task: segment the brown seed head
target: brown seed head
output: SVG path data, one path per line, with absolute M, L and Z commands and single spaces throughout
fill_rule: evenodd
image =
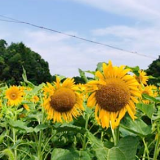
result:
M 97 102 L 100 107 L 105 110 L 111 112 L 115 112 L 119 111 L 129 102 L 130 98 L 130 94 L 129 89 L 123 81 L 113 80 L 114 81 L 110 81 L 107 85 L 104 86 L 104 85 L 99 86 L 99 90 L 97 90 L 95 95 L 96 99 Z
M 51 96 L 51 99 L 50 104 L 52 108 L 53 106 L 53 109 L 59 112 L 66 112 L 71 110 L 75 104 L 76 102 L 76 96 L 74 92 L 75 91 L 70 90 L 72 89 L 65 88 L 61 88 L 59 89 L 55 92 L 53 96 Z

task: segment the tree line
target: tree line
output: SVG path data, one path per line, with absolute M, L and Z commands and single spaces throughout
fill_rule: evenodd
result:
M 49 65 L 39 54 L 33 51 L 29 48 L 25 46 L 25 44 L 21 42 L 19 43 L 11 43 L 9 46 L 7 43 L 4 39 L 1 39 L 0 42 L 0 82 L 2 83 L 6 83 L 12 85 L 16 85 L 21 84 L 19 83 L 23 81 L 22 75 L 23 71 L 23 67 L 26 71 L 28 80 L 33 83 L 33 84 L 38 85 L 44 82 L 50 82 L 55 80 L 55 75 L 50 75 Z M 147 74 L 152 76 L 156 78 L 149 79 L 149 84 L 155 84 L 160 83 L 160 56 L 159 58 L 155 60 L 149 65 L 148 69 L 145 70 Z M 76 76 L 78 77 L 72 77 L 74 78 L 76 83 L 85 83 L 85 79 L 81 76 Z
M 27 76 L 30 81 L 36 85 L 37 85 L 43 82 L 49 82 L 53 79 L 51 74 L 50 74 L 48 62 L 47 62 L 37 53 L 33 51 L 29 48 L 25 46 L 22 42 L 20 43 L 12 43 L 9 46 L 5 40 L 0 40 L 0 81 L 9 84 L 19 84 L 19 83 L 24 80 L 22 78 L 23 68 L 26 70 Z

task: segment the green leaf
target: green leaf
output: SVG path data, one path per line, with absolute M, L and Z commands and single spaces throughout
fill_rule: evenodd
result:
M 148 79 L 156 79 L 158 78 L 151 75 L 147 76 L 150 78 Z M 157 83 L 158 86 L 160 86 L 160 83 Z
M 139 103 L 135 106 L 142 111 L 142 112 L 146 114 L 146 116 L 147 116 L 151 119 L 153 114 L 155 110 L 155 105 L 153 104 L 149 104 Z
M 128 69 L 128 68 L 132 70 L 133 73 L 137 76 L 139 76 L 139 70 L 140 70 L 139 66 L 131 67 L 127 66 L 124 68 Z
M 103 148 L 94 148 L 95 154 L 97 158 L 97 160 L 106 160 L 107 159 L 108 149 L 105 147 L 101 147 Z
M 128 136 L 123 138 L 119 141 L 118 145 L 108 150 L 107 160 L 135 160 L 136 151 L 137 151 L 138 142 L 138 138 L 130 136 Z
M 156 97 L 156 101 L 157 99 L 160 103 L 160 97 Z
M 114 145 L 114 143 L 108 140 L 105 140 L 104 145 L 106 148 L 112 148 Z
M 84 72 L 89 73 L 91 73 L 89 74 L 95 75 L 95 71 L 92 71 L 88 70 Z
M 94 152 L 95 152 L 95 154 L 98 160 L 106 160 L 108 152 L 108 148 L 105 147 L 102 141 L 96 138 L 91 132 L 87 132 L 87 135 L 89 140 Z
M 121 127 L 131 132 L 140 136 L 146 136 L 150 134 L 151 134 L 151 126 L 148 126 L 145 122 L 140 119 L 137 119 L 133 121 L 129 116 L 126 116 L 121 122 L 120 127 Z
M 156 98 L 152 97 L 147 94 L 142 94 L 142 97 L 146 99 L 156 103 L 157 102 L 159 102 Z
M 127 159 L 126 158 L 122 151 L 118 148 L 113 147 L 113 148 L 108 151 L 107 160 L 129 160 Z
M 103 63 L 106 63 L 104 62 L 99 62 L 97 65 L 96 71 L 97 70 L 99 70 L 101 73 L 103 70 L 103 66 L 102 68 Z
M 22 65 L 23 71 L 22 77 L 25 83 L 27 83 L 32 89 L 35 85 L 34 84 L 27 80 L 27 76 L 26 71 Z
M 42 86 L 43 88 L 45 84 L 43 83 L 38 86 L 35 86 L 33 90 L 32 91 L 28 91 L 33 95 L 34 94 L 35 96 L 38 92 L 38 91 L 42 89 Z
M 42 113 L 34 112 L 34 114 L 31 114 L 27 115 L 27 120 L 29 120 L 32 119 L 30 120 L 34 119 L 38 121 L 40 123 L 42 121 L 42 117 L 43 117 Z
M 5 133 L 7 132 L 3 132 L 0 136 L 0 144 L 3 143 L 4 137 L 6 136 Z
M 23 122 L 19 120 L 16 121 L 11 121 L 9 122 L 10 126 L 21 130 L 25 130 L 27 133 L 32 132 L 35 130 L 31 127 L 27 127 L 27 123 Z
M 80 69 L 79 68 L 79 73 L 81 77 L 81 79 L 82 77 L 87 84 L 88 80 L 85 74 L 85 72 Z
M 121 133 L 122 138 L 123 137 L 130 136 L 137 136 L 137 134 L 129 131 L 122 127 L 120 127 L 119 130 Z
M 91 160 L 90 156 L 89 155 L 86 151 L 82 151 L 70 150 L 58 148 L 55 148 L 52 153 L 51 158 L 51 160 L 68 160 L 66 159 L 71 160 Z
M 39 124 L 41 125 L 37 125 L 34 129 L 34 130 L 36 133 L 49 127 L 48 126 L 47 124 Z
M 15 160 L 14 155 L 11 149 L 7 148 L 8 149 L 4 149 L 2 152 L 1 150 L 2 154 L 1 152 L 0 157 L 3 157 L 4 155 L 8 156 L 8 160 Z
M 55 74 L 55 78 L 58 77 L 60 80 L 61 81 L 65 80 L 67 78 L 65 76 L 57 74 Z M 57 79 L 55 79 L 55 80 L 56 80 Z
M 103 142 L 95 137 L 92 133 L 88 131 L 87 134 L 87 136 L 93 148 L 97 148 L 104 147 L 104 146 Z
M 58 132 L 67 131 L 71 131 L 76 132 L 85 133 L 86 131 L 84 128 L 72 125 L 73 124 L 61 124 L 63 125 L 58 126 L 60 125 L 56 126 L 54 124 L 53 128 L 57 130 Z

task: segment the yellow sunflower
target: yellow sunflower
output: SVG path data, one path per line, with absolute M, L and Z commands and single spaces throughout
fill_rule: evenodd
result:
M 7 89 L 5 95 L 5 99 L 6 97 L 8 101 L 8 105 L 11 106 L 15 106 L 19 105 L 22 101 L 23 97 L 23 92 L 19 87 L 15 86 L 12 86 Z
M 146 94 L 152 97 L 156 97 L 158 95 L 157 91 L 157 87 L 153 85 L 148 85 L 142 88 L 141 89 L 141 94 Z M 142 102 L 146 104 L 149 104 L 151 102 L 149 100 L 143 99 L 142 98 Z
M 139 70 L 138 74 L 139 72 L 139 76 L 135 76 L 135 77 L 139 83 L 141 83 L 145 85 L 147 85 L 147 82 L 149 78 L 146 74 L 147 73 L 142 70 Z
M 29 106 L 27 105 L 29 104 L 23 104 L 23 106 L 28 112 L 30 110 Z
M 107 66 L 104 62 L 103 65 L 103 73 L 99 72 L 101 71 L 96 71 L 95 76 L 99 79 L 97 80 L 93 80 L 87 83 L 87 90 L 90 94 L 90 95 L 87 101 L 87 106 L 90 107 L 94 107 L 95 105 L 95 116 L 98 122 L 103 128 L 105 127 L 109 127 L 110 124 L 113 129 L 115 128 L 119 125 L 120 121 L 124 116 L 127 110 L 132 119 L 135 119 L 135 112 L 136 112 L 134 103 L 138 103 L 137 97 L 140 97 L 141 95 L 138 88 L 139 84 L 135 78 L 127 73 L 131 70 L 127 69 L 124 69 L 125 66 L 115 67 L 112 66 L 112 62 L 110 60 L 108 65 Z
M 76 86 L 73 79 L 67 78 L 61 85 L 60 80 L 57 76 L 56 81 L 53 85 L 49 83 L 44 87 L 44 101 L 43 105 L 48 114 L 48 119 L 53 119 L 54 122 L 62 122 L 64 121 L 69 122 L 73 120 L 73 116 L 75 118 L 80 115 L 81 115 L 83 110 L 84 110 L 83 105 L 83 97 L 80 93 L 79 91 L 79 87 Z
M 35 95 L 35 97 L 34 95 L 31 101 L 34 103 L 37 103 L 39 101 L 39 97 Z
M 24 93 L 22 94 L 26 95 L 26 90 L 27 92 L 32 90 L 32 88 L 25 86 L 20 86 L 19 89 Z

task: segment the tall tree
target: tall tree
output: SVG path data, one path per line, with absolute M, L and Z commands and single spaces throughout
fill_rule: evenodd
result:
M 153 84 L 157 85 L 155 84 L 160 83 L 160 55 L 159 58 L 155 60 L 151 63 L 146 71 L 147 75 L 151 75 L 152 76 L 156 78 L 153 78 L 149 79 L 149 84 Z
M 5 46 L 8 44 L 6 43 L 2 43 L 6 41 L 2 40 L 0 40 L 0 81 L 3 81 L 9 84 L 19 84 L 22 80 L 23 66 L 26 71 L 28 79 L 28 80 L 37 85 L 43 82 L 50 82 L 52 79 L 52 77 L 49 71 L 49 67 L 48 62 L 47 63 L 44 59 L 43 60 L 39 54 L 33 51 L 29 48 L 25 46 L 22 42 L 20 43 L 13 43 L 9 46 Z
M 5 40 L 1 39 L 0 42 L 0 55 L 4 54 L 7 44 L 7 42 Z

